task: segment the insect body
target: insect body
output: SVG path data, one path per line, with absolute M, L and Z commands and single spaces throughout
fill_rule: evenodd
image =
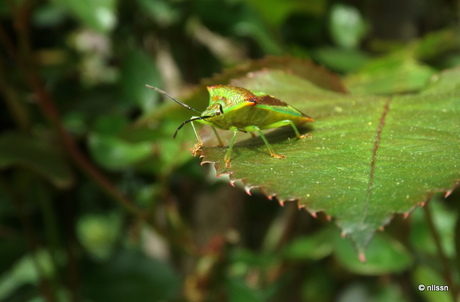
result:
M 244 88 L 225 85 L 207 86 L 210 96 L 209 106 L 202 113 L 195 109 L 177 100 L 165 92 L 153 86 L 146 85 L 147 87 L 155 90 L 167 96 L 181 105 L 189 109 L 197 112 L 201 114 L 183 122 L 177 129 L 174 135 L 187 123 L 191 123 L 193 129 L 198 141 L 198 143 L 192 151 L 196 152 L 201 148 L 202 142 L 196 131 L 193 122 L 196 121 L 205 124 L 211 125 L 213 130 L 217 137 L 220 145 L 223 145 L 222 141 L 214 127 L 232 131 L 233 135 L 227 152 L 224 158 L 227 167 L 230 167 L 230 158 L 233 147 L 238 131 L 251 132 L 258 132 L 266 145 L 271 156 L 277 158 L 286 158 L 282 155 L 276 154 L 261 130 L 266 129 L 276 128 L 288 125 L 292 126 L 297 138 L 301 139 L 307 137 L 307 135 L 301 135 L 297 127 L 307 122 L 312 122 L 313 119 L 287 104 L 274 97 L 262 92 L 253 92 Z

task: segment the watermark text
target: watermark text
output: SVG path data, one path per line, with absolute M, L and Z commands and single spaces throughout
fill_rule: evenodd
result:
M 450 288 L 446 285 L 433 285 L 435 284 L 429 285 L 419 284 L 418 286 L 418 290 L 421 291 L 448 291 L 449 289 Z

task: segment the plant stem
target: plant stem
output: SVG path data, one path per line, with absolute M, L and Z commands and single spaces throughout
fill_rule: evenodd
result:
M 432 212 L 429 206 L 429 202 L 424 206 L 422 207 L 424 211 L 426 219 L 437 249 L 440 260 L 444 269 L 444 273 L 443 274 L 445 281 L 449 288 L 449 292 L 450 292 L 454 301 L 456 301 L 458 291 L 453 280 L 453 273 L 451 269 L 451 265 L 449 264 L 449 260 L 445 253 L 445 252 L 442 246 L 440 236 L 436 227 L 433 220 Z
M 68 155 L 78 168 L 82 169 L 85 173 L 97 183 L 113 198 L 130 213 L 140 218 L 145 219 L 146 213 L 135 206 L 131 200 L 112 184 L 110 180 L 95 167 L 76 146 L 74 139 L 66 130 L 63 125 L 60 115 L 51 96 L 45 88 L 43 81 L 39 76 L 34 63 L 31 59 L 32 53 L 29 42 L 23 41 L 28 39 L 27 21 L 22 21 L 18 20 L 16 28 L 20 43 L 22 52 L 24 57 L 20 57 L 13 44 L 2 27 L 0 25 L 0 42 L 17 64 L 28 84 L 35 93 L 37 97 L 37 103 L 43 114 L 51 123 L 56 131 L 59 138 Z M 21 14 L 22 17 L 28 14 Z

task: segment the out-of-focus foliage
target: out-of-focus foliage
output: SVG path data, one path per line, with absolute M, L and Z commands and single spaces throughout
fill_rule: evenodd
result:
M 183 101 L 189 95 L 189 104 L 200 110 L 206 107 L 208 98 L 203 84 L 191 87 L 227 67 L 227 72 L 213 78 L 225 84 L 233 78 L 244 77 L 247 64 L 263 70 L 263 63 L 251 61 L 269 55 L 311 58 L 318 64 L 341 74 L 350 92 L 358 94 L 406 94 L 422 89 L 431 75 L 460 64 L 457 6 L 450 1 L 354 1 L 158 0 L 58 0 L 50 1 L 0 0 L 0 126 L 0 301 L 316 301 L 399 300 L 450 301 L 458 292 L 460 262 L 457 257 L 460 248 L 459 195 L 455 191 L 447 198 L 436 195 L 427 206 L 415 209 L 407 220 L 398 216 L 369 245 L 366 264 L 360 263 L 349 241 L 340 237 L 340 232 L 323 213 L 314 218 L 291 202 L 282 207 L 256 191 L 249 197 L 242 189 L 229 186 L 227 180 L 217 179 L 210 165 L 201 166 L 189 153 L 195 139 L 190 127 L 184 127 L 173 141 L 172 136 L 177 127 L 194 113 L 146 88 L 145 84 L 156 85 Z M 418 285 L 449 285 L 449 292 L 418 291 Z M 312 83 L 331 83 L 326 89 L 341 90 L 340 83 L 313 77 Z M 436 89 L 447 89 L 452 82 L 441 77 Z M 395 73 L 395 65 L 405 73 Z M 299 66 L 288 66 L 299 73 Z

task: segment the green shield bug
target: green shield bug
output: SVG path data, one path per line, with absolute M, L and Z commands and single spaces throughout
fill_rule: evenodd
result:
M 261 130 L 275 128 L 290 125 L 299 139 L 306 138 L 308 134 L 301 135 L 297 127 L 307 122 L 311 122 L 314 120 L 298 110 L 274 97 L 262 92 L 253 92 L 244 88 L 226 85 L 216 85 L 207 87 L 210 97 L 209 106 L 202 112 L 195 109 L 179 101 L 160 89 L 146 84 L 146 87 L 153 89 L 171 99 L 187 109 L 200 113 L 200 116 L 193 116 L 188 120 L 184 121 L 176 130 L 173 137 L 175 138 L 178 132 L 185 124 L 190 123 L 197 139 L 198 143 L 192 150 L 195 155 L 202 146 L 202 139 L 198 136 L 193 121 L 211 125 L 214 132 L 217 137 L 220 146 L 223 146 L 222 141 L 214 127 L 232 131 L 233 135 L 224 159 L 226 167 L 230 167 L 230 158 L 233 147 L 238 131 L 249 132 L 258 132 L 268 149 L 271 156 L 277 158 L 285 158 L 285 156 L 275 153 L 273 149 L 264 135 Z

